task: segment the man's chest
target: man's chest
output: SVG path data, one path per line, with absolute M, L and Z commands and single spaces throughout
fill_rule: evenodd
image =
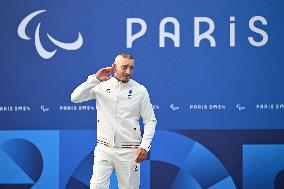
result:
M 96 93 L 97 104 L 98 103 L 108 108 L 125 111 L 139 111 L 139 106 L 141 99 L 141 93 L 134 87 L 127 87 L 118 85 L 116 86 L 105 85 L 99 87 Z

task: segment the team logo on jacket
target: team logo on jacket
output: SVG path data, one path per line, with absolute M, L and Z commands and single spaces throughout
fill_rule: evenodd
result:
M 129 99 L 133 98 L 132 97 L 132 92 L 134 91 L 130 90 L 129 89 L 128 98 Z
M 106 92 L 109 93 L 110 93 L 110 88 L 106 89 Z

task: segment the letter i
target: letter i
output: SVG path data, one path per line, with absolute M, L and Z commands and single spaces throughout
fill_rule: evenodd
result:
M 234 16 L 230 16 L 230 47 L 235 47 L 235 17 Z

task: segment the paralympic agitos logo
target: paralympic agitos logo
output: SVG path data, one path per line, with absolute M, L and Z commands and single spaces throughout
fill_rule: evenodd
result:
M 45 59 L 49 59 L 53 57 L 58 49 L 54 49 L 53 51 L 47 51 L 43 46 L 40 37 L 39 32 L 40 34 L 40 29 L 41 23 L 38 23 L 34 36 L 34 40 L 36 49 L 38 53 L 41 57 Z M 62 42 L 54 38 L 49 34 L 48 33 L 46 34 L 50 41 L 56 46 L 66 50 L 75 50 L 79 49 L 82 45 L 83 43 L 83 39 L 81 34 L 79 31 L 77 40 L 73 42 L 68 43 L 64 42 Z M 24 18 L 21 22 L 18 27 L 18 36 L 22 39 L 27 40 L 31 40 L 31 39 L 26 33 L 26 28 L 30 21 L 35 17 L 40 14 L 44 12 L 46 12 L 46 10 L 39 10 L 30 14 Z

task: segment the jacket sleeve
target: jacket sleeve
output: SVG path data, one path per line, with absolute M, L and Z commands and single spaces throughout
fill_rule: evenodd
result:
M 95 74 L 92 75 L 88 76 L 88 77 L 87 81 L 86 81 L 80 85 L 75 89 L 71 95 L 71 101 L 75 103 L 79 103 L 93 99 L 95 99 L 95 93 L 93 89 L 95 89 L 93 88 L 101 82 L 97 79 Z
M 149 151 L 151 146 L 152 139 L 154 135 L 157 122 L 150 100 L 149 95 L 146 89 L 142 97 L 142 100 L 140 106 L 140 114 L 143 120 L 144 126 L 144 133 L 142 139 L 142 141 L 139 147 L 144 149 L 147 151 Z

